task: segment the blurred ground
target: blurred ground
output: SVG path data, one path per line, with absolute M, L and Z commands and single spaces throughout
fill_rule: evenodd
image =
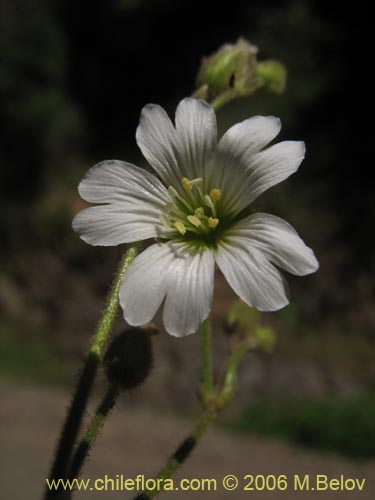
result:
M 286 474 L 292 483 L 293 474 L 306 475 L 326 474 L 330 478 L 339 478 L 342 474 L 347 478 L 367 478 L 363 492 L 338 491 L 296 492 L 289 489 L 285 491 L 261 492 L 244 491 L 228 492 L 219 487 L 216 492 L 165 493 L 163 498 L 193 498 L 198 500 L 209 497 L 218 499 L 243 498 L 268 498 L 277 499 L 300 498 L 338 499 L 342 500 L 375 498 L 375 461 L 361 462 L 348 461 L 333 455 L 320 455 L 304 450 L 249 436 L 237 437 L 212 428 L 204 438 L 195 452 L 177 477 L 184 478 L 215 478 L 219 480 L 229 473 L 242 478 L 247 474 Z M 3 402 L 0 411 L 0 433 L 1 453 L 4 458 L 0 472 L 1 498 L 5 500 L 31 500 L 41 498 L 44 481 L 68 399 L 68 393 L 54 389 L 22 388 L 16 385 L 0 383 L 0 397 Z M 93 478 L 122 474 L 126 477 L 135 478 L 137 474 L 142 474 L 151 478 L 167 455 L 171 453 L 182 437 L 186 435 L 192 423 L 187 419 L 179 418 L 167 413 L 135 407 L 127 408 L 123 403 L 112 414 L 100 437 L 83 476 Z M 128 497 L 125 492 L 78 492 L 74 497 L 85 499 L 105 498 L 112 499 Z

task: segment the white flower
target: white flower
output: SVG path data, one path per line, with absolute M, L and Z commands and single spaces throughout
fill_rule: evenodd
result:
M 79 185 L 79 193 L 86 201 L 102 204 L 82 210 L 73 220 L 73 227 L 88 244 L 109 246 L 155 238 L 156 242 L 137 256 L 126 272 L 120 288 L 120 300 L 126 322 L 135 326 L 151 321 L 164 300 L 163 319 L 166 330 L 173 336 L 182 336 L 195 332 L 210 312 L 214 285 L 214 268 L 216 263 L 233 289 L 244 302 L 262 311 L 278 310 L 288 304 L 288 287 L 278 267 L 296 275 L 304 275 L 317 271 L 318 263 L 312 250 L 306 246 L 292 227 L 282 219 L 263 213 L 249 214 L 248 206 L 263 192 L 282 181 L 297 170 L 305 154 L 304 142 L 287 141 L 268 146 L 281 130 L 280 120 L 274 117 L 255 116 L 231 127 L 217 143 L 216 113 L 206 102 L 186 97 L 176 109 L 175 127 L 162 107 L 148 104 L 143 110 L 136 135 L 137 143 L 156 175 L 128 163 L 116 160 L 100 163 L 89 170 Z

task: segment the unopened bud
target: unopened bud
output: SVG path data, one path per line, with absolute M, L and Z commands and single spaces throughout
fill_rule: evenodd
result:
M 236 44 L 225 44 L 216 52 L 203 60 L 197 78 L 197 89 L 194 94 L 195 98 L 205 99 L 217 108 L 230 101 L 237 98 L 251 96 L 258 88 L 265 88 L 274 93 L 283 93 L 286 83 L 286 70 L 283 64 L 275 60 L 270 60 L 258 63 L 257 58 L 258 48 L 243 38 L 239 38 Z
M 275 346 L 276 338 L 274 331 L 270 327 L 260 325 L 256 328 L 254 337 L 255 337 L 257 342 L 258 348 L 266 352 L 272 352 Z
M 287 74 L 286 69 L 284 65 L 278 61 L 274 60 L 267 60 L 258 64 L 256 70 L 256 75 L 261 81 L 263 86 L 267 88 L 271 92 L 279 94 L 285 91 Z
M 246 303 L 239 299 L 236 299 L 231 306 L 228 313 L 226 320 L 226 326 L 225 331 L 235 330 L 238 333 L 243 333 L 252 332 L 259 322 L 260 318 L 260 314 L 256 309 L 249 307 Z
M 256 56 L 258 49 L 245 39 L 239 38 L 236 44 L 225 44 L 215 53 L 204 59 L 197 77 L 197 85 L 200 87 L 205 87 L 207 95 L 204 97 L 210 100 L 227 91 L 231 90 L 242 95 L 248 95 L 257 88 L 258 84 L 255 76 L 255 72 L 257 63 Z
M 134 389 L 140 385 L 145 381 L 151 370 L 153 361 L 151 340 L 150 336 L 157 331 L 156 327 L 152 324 L 142 327 L 136 327 L 126 330 L 113 339 L 107 350 L 104 359 L 104 367 L 106 375 L 110 384 L 117 384 L 124 390 Z

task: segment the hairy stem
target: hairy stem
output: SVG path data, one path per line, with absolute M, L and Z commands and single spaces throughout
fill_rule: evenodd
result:
M 190 455 L 196 446 L 210 424 L 215 418 L 218 411 L 216 405 L 212 405 L 204 411 L 193 430 L 178 447 L 172 456 L 167 461 L 165 465 L 164 465 L 155 479 L 162 484 L 163 480 L 170 479 L 186 460 Z M 134 500 L 150 500 L 157 496 L 162 490 L 157 489 L 149 490 L 147 489 L 135 497 Z
M 139 252 L 140 247 L 140 243 L 136 242 L 129 245 L 121 261 L 109 294 L 104 312 L 100 320 L 90 348 L 90 353 L 94 354 L 101 358 L 108 336 L 112 328 L 118 309 L 119 301 L 118 297 L 120 284 L 126 271 Z
M 77 438 L 81 425 L 82 420 L 93 385 L 99 364 L 101 360 L 105 344 L 113 325 L 118 309 L 119 302 L 118 297 L 120 284 L 126 270 L 135 258 L 139 251 L 140 243 L 132 243 L 128 248 L 121 261 L 108 296 L 105 308 L 90 346 L 83 369 L 80 376 L 76 390 L 73 396 L 57 447 L 53 464 L 50 473 L 50 479 L 66 478 L 67 471 L 73 448 Z M 57 498 L 62 495 L 57 491 L 47 490 L 45 495 L 45 499 Z
M 205 409 L 191 433 L 179 446 L 159 472 L 159 474 L 154 478 L 158 487 L 152 490 L 148 489 L 137 495 L 133 500 L 151 500 L 163 491 L 163 482 L 173 476 L 190 455 L 209 426 L 217 416 L 220 410 L 229 404 L 232 400 L 236 390 L 236 376 L 239 363 L 249 348 L 247 340 L 239 343 L 232 353 L 228 353 L 228 357 L 221 380 L 217 387 L 213 388 L 211 379 L 209 398 L 204 399 Z M 202 333 L 209 331 L 207 322 L 203 327 Z M 205 340 L 203 352 L 206 352 L 207 343 Z
M 202 395 L 206 401 L 211 395 L 213 386 L 212 367 L 211 340 L 211 328 L 209 318 L 208 318 L 203 322 L 201 331 L 202 339 L 202 356 L 203 368 Z
M 115 404 L 119 393 L 119 386 L 115 384 L 110 386 L 107 391 L 97 409 L 95 414 L 92 418 L 82 439 L 78 445 L 76 450 L 72 458 L 68 475 L 69 479 L 78 478 L 80 474 L 83 465 L 90 452 L 101 427 Z

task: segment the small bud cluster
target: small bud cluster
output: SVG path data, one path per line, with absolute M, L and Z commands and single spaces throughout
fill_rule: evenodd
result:
M 263 87 L 274 93 L 281 93 L 285 90 L 286 78 L 286 70 L 283 64 L 275 60 L 257 61 L 258 48 L 243 38 L 239 38 L 236 44 L 225 44 L 215 53 L 208 57 L 203 59 L 198 75 L 196 97 L 205 99 L 214 103 L 216 99 L 222 103 L 227 102 L 236 98 L 250 96 L 258 89 Z

